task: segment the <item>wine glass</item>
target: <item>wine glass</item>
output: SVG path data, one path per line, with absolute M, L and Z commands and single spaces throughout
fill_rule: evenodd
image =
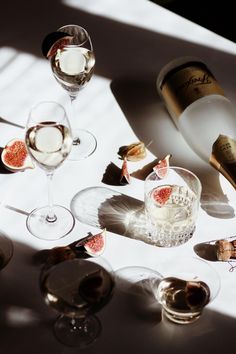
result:
M 93 134 L 87 131 L 88 130 L 77 129 L 74 108 L 74 102 L 79 92 L 91 78 L 94 69 L 95 59 L 92 43 L 88 32 L 83 28 L 77 25 L 65 25 L 56 31 L 65 33 L 65 37 L 61 41 L 59 45 L 57 41 L 52 50 L 52 55 L 49 55 L 50 62 L 52 71 L 57 81 L 69 95 L 71 103 L 71 118 L 73 141 L 72 151 L 69 158 L 71 160 L 79 160 L 87 157 L 93 153 L 97 145 L 96 139 Z
M 99 335 L 101 331 L 101 324 L 98 318 L 93 314 L 105 306 L 112 296 L 114 285 L 114 279 L 113 272 L 109 263 L 103 257 L 92 257 L 90 258 L 76 258 L 63 261 L 54 265 L 46 264 L 42 271 L 40 278 L 40 289 L 47 305 L 51 306 L 55 310 L 61 314 L 54 324 L 54 333 L 57 339 L 62 343 L 69 346 L 77 346 L 81 348 L 85 347 L 93 342 Z
M 55 169 L 59 167 L 67 157 L 71 151 L 72 141 L 70 125 L 64 108 L 58 103 L 49 101 L 45 101 L 39 103 L 31 109 L 26 126 L 26 133 L 25 140 L 29 153 L 38 166 L 44 170 L 46 174 L 48 182 L 48 205 L 34 210 L 28 215 L 26 223 L 29 231 L 35 236 L 42 239 L 51 240 L 56 240 L 68 234 L 74 228 L 75 220 L 71 212 L 65 207 L 58 205 L 53 205 L 51 188 L 52 180 Z

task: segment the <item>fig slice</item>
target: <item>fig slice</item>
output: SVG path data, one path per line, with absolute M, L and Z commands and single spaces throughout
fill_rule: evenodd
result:
M 130 175 L 128 171 L 127 160 L 125 157 L 124 159 L 121 170 L 120 183 L 121 185 L 125 185 L 130 183 Z
M 35 168 L 34 167 L 34 165 L 28 153 L 26 145 L 24 141 L 25 140 L 17 139 L 12 139 L 12 140 L 8 142 L 6 146 L 4 148 L 1 154 L 1 158 L 2 162 L 7 169 L 12 172 L 25 171 L 23 170 Z
M 52 32 L 47 35 L 46 36 L 43 40 L 41 47 L 42 52 L 43 56 L 47 58 L 48 59 L 56 53 L 58 49 L 61 49 L 66 45 L 70 44 L 73 37 L 67 33 L 66 32 L 56 31 L 57 32 Z
M 172 193 L 173 189 L 173 187 L 169 186 L 162 186 L 155 188 L 150 196 L 161 206 L 165 205 L 166 203 L 169 199 Z
M 165 156 L 166 157 L 162 159 L 158 161 L 158 162 L 153 168 L 153 170 L 160 179 L 161 179 L 167 176 L 168 172 L 169 165 L 169 161 L 172 156 L 173 155 L 169 154 Z
M 85 252 L 89 255 L 94 257 L 99 256 L 103 253 L 105 249 L 106 237 L 106 229 L 103 229 L 102 232 L 98 233 L 99 234 L 91 235 L 87 236 L 76 243 L 75 247 L 76 249 L 81 248 L 83 248 Z

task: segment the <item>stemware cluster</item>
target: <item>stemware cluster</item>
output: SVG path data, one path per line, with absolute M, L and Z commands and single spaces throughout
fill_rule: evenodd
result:
M 75 129 L 75 117 L 73 113 L 69 119 L 64 109 L 60 104 L 53 102 L 41 102 L 31 109 L 27 124 L 25 141 L 31 156 L 38 166 L 45 171 L 48 181 L 48 206 L 36 209 L 32 211 L 27 219 L 27 226 L 30 232 L 35 236 L 42 239 L 51 240 L 55 240 L 65 236 L 73 229 L 75 223 L 75 219 L 69 210 L 59 205 L 53 205 L 51 187 L 51 183 L 54 171 L 62 164 L 65 159 L 77 160 L 89 156 L 96 148 L 96 139 L 92 134 L 85 130 Z M 50 61 L 52 71 L 57 81 L 69 95 L 71 102 L 71 108 L 79 92 L 91 78 L 95 64 L 95 60 L 92 43 L 88 32 L 83 28 L 77 25 L 67 25 L 58 29 L 56 33 L 60 38 L 55 41 L 47 52 L 47 56 Z M 70 128 L 72 123 L 73 129 Z

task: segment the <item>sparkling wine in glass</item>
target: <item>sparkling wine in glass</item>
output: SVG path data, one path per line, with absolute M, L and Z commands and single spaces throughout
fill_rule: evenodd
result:
M 57 81 L 69 95 L 71 103 L 71 119 L 73 138 L 73 142 L 72 151 L 69 158 L 71 160 L 79 160 L 87 157 L 93 153 L 97 145 L 96 139 L 91 133 L 86 130 L 76 128 L 77 124 L 76 123 L 77 117 L 75 117 L 74 106 L 74 102 L 79 92 L 87 83 L 91 78 L 93 74 L 95 62 L 95 58 L 92 43 L 88 32 L 83 28 L 77 25 L 65 25 L 57 30 L 57 32 L 61 32 L 66 35 L 61 40 L 56 42 L 52 48 L 51 53 L 48 57 L 50 61 L 52 71 Z
M 46 303 L 61 314 L 55 323 L 54 328 L 54 332 L 57 339 L 64 344 L 70 346 L 77 346 L 81 348 L 85 347 L 93 342 L 99 335 L 101 331 L 101 324 L 98 318 L 94 314 L 107 304 L 112 295 L 114 286 L 114 277 L 111 267 L 107 261 L 100 257 L 95 257 L 91 258 L 83 259 L 76 258 L 64 261 L 50 266 L 45 265 L 40 278 L 40 289 Z
M 65 236 L 73 229 L 75 222 L 73 215 L 68 209 L 62 206 L 53 204 L 51 187 L 54 171 L 60 166 L 70 153 L 72 145 L 72 139 L 70 125 L 64 108 L 59 104 L 55 102 L 46 101 L 39 103 L 31 109 L 26 127 L 26 134 L 25 139 L 28 150 L 31 156 L 38 166 L 44 170 L 46 174 L 48 182 L 48 205 L 34 210 L 30 213 L 27 219 L 27 226 L 29 231 L 35 236 L 42 239 L 51 240 L 55 240 Z

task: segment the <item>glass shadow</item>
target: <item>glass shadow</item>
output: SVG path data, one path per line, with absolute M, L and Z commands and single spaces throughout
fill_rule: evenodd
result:
M 109 231 L 120 235 L 150 243 L 152 242 L 147 238 L 146 219 L 144 208 L 144 202 L 111 189 L 103 187 L 89 187 L 77 193 L 73 198 L 71 202 L 71 210 L 76 219 L 85 224 L 102 229 L 105 228 Z

